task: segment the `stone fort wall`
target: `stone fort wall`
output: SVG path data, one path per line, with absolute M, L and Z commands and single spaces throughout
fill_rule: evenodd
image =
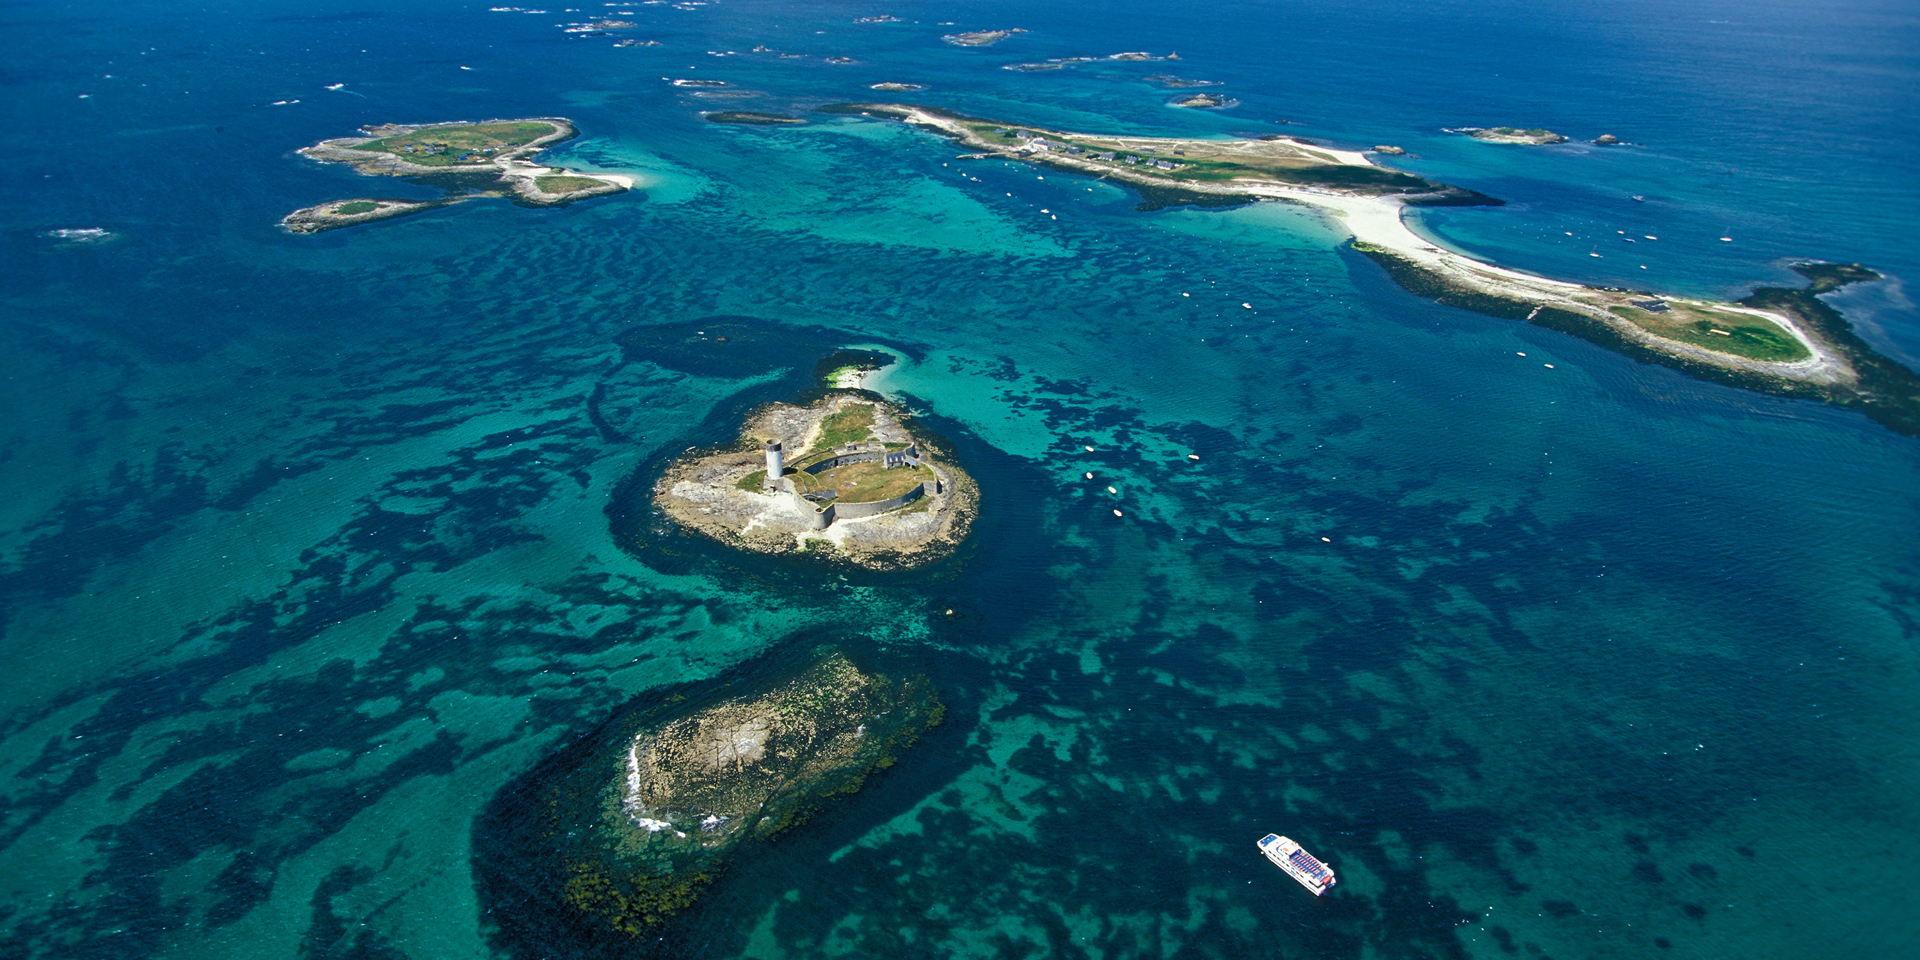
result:
M 939 490 L 938 481 L 926 481 L 900 495 L 886 500 L 857 503 L 834 502 L 814 511 L 813 530 L 823 530 L 839 519 L 855 519 L 879 515 L 905 506 L 923 497 L 936 494 Z M 809 507 L 814 505 L 802 499 L 802 503 Z
M 880 452 L 860 452 L 850 454 L 838 455 L 808 466 L 804 468 L 807 473 L 814 475 L 830 470 L 842 465 L 866 462 L 879 462 L 883 460 L 884 454 Z

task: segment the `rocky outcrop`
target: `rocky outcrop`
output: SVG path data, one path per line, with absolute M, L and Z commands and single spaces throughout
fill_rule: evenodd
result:
M 726 450 L 693 450 L 667 467 L 653 486 L 653 503 L 679 526 L 732 547 L 760 553 L 797 553 L 836 558 L 874 569 L 919 567 L 953 551 L 965 537 L 977 510 L 978 487 L 951 459 L 937 453 L 934 441 L 908 428 L 904 413 L 883 402 L 852 392 L 834 393 L 807 407 L 771 403 L 750 416 L 738 445 Z M 837 450 L 844 450 L 871 447 L 867 460 L 905 452 L 912 456 L 911 473 L 878 468 L 885 478 L 855 476 L 851 491 L 840 479 L 821 487 L 816 476 Z M 777 483 L 766 482 L 766 442 L 781 443 L 786 470 Z M 913 496 L 907 487 L 918 484 L 923 495 Z M 861 424 L 849 432 L 843 423 Z
M 1450 128 L 1448 132 L 1461 134 L 1484 142 L 1526 145 L 1546 145 L 1564 143 L 1570 138 L 1541 128 L 1524 129 L 1509 127 L 1482 128 L 1476 127 L 1463 127 L 1461 128 Z
M 830 808 L 832 798 L 854 792 L 944 717 L 944 708 L 923 677 L 894 677 L 863 668 L 841 649 L 817 648 L 786 669 L 751 663 L 728 678 L 639 706 L 543 765 L 497 798 L 479 829 L 482 892 L 511 899 L 511 917 L 500 921 L 518 938 L 544 942 L 584 933 L 593 940 L 652 937 L 669 918 L 693 904 L 718 874 L 752 847 Z

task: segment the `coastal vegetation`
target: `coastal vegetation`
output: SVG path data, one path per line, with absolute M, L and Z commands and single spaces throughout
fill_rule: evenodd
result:
M 874 410 L 872 406 L 862 404 L 849 406 L 825 418 L 821 423 L 818 434 L 813 443 L 814 447 L 829 448 L 836 447 L 857 441 L 869 439 L 874 423 Z
M 399 177 L 446 190 L 447 198 L 435 201 L 391 201 L 360 199 L 306 207 L 282 218 L 281 225 L 290 232 L 311 233 L 414 213 L 474 197 L 507 197 L 523 205 L 552 206 L 629 189 L 632 181 L 625 176 L 585 173 L 524 162 L 527 158 L 576 134 L 571 122 L 558 117 L 413 125 L 388 124 L 361 128 L 363 136 L 326 140 L 300 150 L 299 154 L 321 163 L 345 163 L 362 175 Z
M 604 181 L 588 177 L 562 174 L 535 177 L 533 182 L 538 189 L 547 194 L 564 194 L 590 190 L 602 185 Z
M 653 486 L 652 504 L 683 528 L 731 546 L 756 552 L 830 556 L 877 570 L 920 566 L 951 551 L 963 539 L 977 509 L 978 489 L 970 478 L 939 449 L 935 439 L 910 428 L 904 412 L 866 394 L 831 389 L 807 407 L 771 403 L 750 417 L 738 442 L 688 455 L 670 464 Z M 777 478 L 766 473 L 778 458 L 782 470 Z M 818 554 L 820 541 L 834 546 L 829 554 Z M 779 443 L 778 453 L 770 452 L 768 442 Z
M 787 664 L 755 662 L 696 689 L 648 695 L 583 742 L 541 765 L 523 789 L 503 791 L 478 831 L 492 855 L 481 857 L 482 886 L 515 892 L 515 924 L 560 920 L 547 936 L 584 935 L 604 947 L 607 937 L 652 941 L 663 925 L 693 904 L 728 866 L 758 846 L 828 810 L 838 797 L 854 794 L 944 718 L 945 708 L 924 676 L 894 676 L 863 665 L 841 648 L 816 646 L 780 656 Z M 528 894 L 542 901 L 525 911 Z
M 440 167 L 488 163 L 501 153 L 509 153 L 558 132 L 556 125 L 545 121 L 532 120 L 427 125 L 355 145 L 352 149 L 390 154 L 422 166 Z
M 1880 275 L 1857 264 L 1799 263 L 1792 268 L 1810 280 L 1806 288 L 1761 287 L 1733 305 L 1666 300 L 1677 320 L 1661 320 L 1659 328 L 1611 324 L 1585 311 L 1592 303 L 1577 299 L 1562 301 L 1583 309 L 1548 304 L 1463 283 L 1379 245 L 1356 240 L 1352 247 L 1382 266 L 1397 283 L 1413 294 L 1489 315 L 1525 321 L 1574 335 L 1642 361 L 1668 366 L 1695 377 L 1775 395 L 1809 399 L 1851 408 L 1903 435 L 1920 436 L 1920 375 L 1871 347 L 1839 312 L 1818 297 L 1850 283 L 1880 280 Z M 1788 334 L 1784 327 L 1745 311 L 1760 311 L 1793 323 L 1801 336 Z M 1597 296 L 1646 297 L 1626 291 L 1581 288 L 1591 299 Z M 1814 364 L 1806 374 L 1787 367 L 1784 363 Z M 1804 338 L 1817 345 L 1819 357 L 1809 356 Z M 1799 349 L 1781 342 L 1790 336 Z M 1608 317 L 1625 320 L 1609 310 Z
M 855 463 L 839 466 L 813 475 L 801 468 L 790 475 L 801 494 L 820 493 L 850 502 L 861 503 L 888 500 L 902 495 L 937 477 L 925 467 L 913 467 L 889 469 L 870 463 Z
M 990 46 L 1014 34 L 1028 32 L 1022 28 L 1010 28 L 1012 29 L 973 31 L 945 35 L 940 39 L 951 44 L 961 46 Z
M 361 199 L 323 203 L 293 211 L 281 219 L 280 226 L 289 233 L 313 233 L 341 227 L 410 215 L 460 202 L 461 197 L 424 201 Z
M 1234 102 L 1215 94 L 1199 93 L 1174 101 L 1172 105 L 1177 107 L 1201 109 L 1218 108 L 1229 105 Z
M 1501 203 L 1497 199 L 1381 166 L 1360 153 L 1282 137 L 1235 141 L 1097 136 L 994 121 L 927 106 L 844 102 L 819 108 L 824 112 L 885 117 L 922 127 L 982 151 L 974 157 L 996 156 L 1125 183 L 1141 193 L 1143 211 L 1179 203 L 1214 206 L 1274 199 L 1311 205 L 1333 211 L 1354 233 L 1353 249 L 1378 263 L 1406 290 L 1456 306 L 1561 330 L 1635 357 L 1707 379 L 1774 394 L 1815 399 L 1857 409 L 1900 432 L 1920 435 L 1920 375 L 1875 350 L 1816 294 L 1878 276 L 1860 265 L 1805 264 L 1794 267 L 1813 283 L 1805 290 L 1763 288 L 1732 304 L 1551 280 L 1481 261 L 1440 247 L 1408 228 L 1401 216 L 1405 206 Z M 1497 127 L 1484 135 L 1521 142 L 1558 142 L 1552 131 Z M 1452 131 L 1476 136 L 1479 127 Z
M 1807 359 L 1812 354 L 1806 347 L 1781 327 L 1751 314 L 1737 313 L 1698 304 L 1665 301 L 1666 312 L 1657 312 L 1635 305 L 1610 305 L 1611 312 L 1654 334 L 1715 351 L 1761 361 L 1793 361 Z
M 1071 161 L 1075 167 L 1109 168 L 1145 180 L 1226 184 L 1236 180 L 1252 179 L 1311 186 L 1334 186 L 1368 192 L 1418 194 L 1450 190 L 1448 186 L 1385 167 L 1343 162 L 1337 154 L 1286 138 L 1246 141 L 1185 140 L 1129 137 L 1107 137 L 1006 125 L 979 119 L 954 117 L 952 122 L 965 129 L 970 141 L 1043 161 Z
M 1530 145 L 1543 145 L 1563 143 L 1569 141 L 1567 137 L 1542 128 L 1518 128 L 1505 126 L 1490 128 L 1466 127 L 1453 129 L 1449 132 L 1458 133 L 1484 142 Z

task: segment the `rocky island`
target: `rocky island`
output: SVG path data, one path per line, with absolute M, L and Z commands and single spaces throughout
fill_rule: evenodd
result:
M 784 114 L 744 111 L 715 111 L 702 114 L 707 122 L 722 124 L 769 126 L 804 124 L 804 119 Z
M 1220 108 L 1233 105 L 1237 102 L 1215 94 L 1205 93 L 1191 95 L 1172 101 L 1172 106 L 1186 108 Z
M 983 157 L 1004 157 L 1130 184 L 1142 193 L 1144 210 L 1181 202 L 1210 207 L 1268 199 L 1310 205 L 1329 213 L 1354 236 L 1353 248 L 1381 265 L 1404 289 L 1445 303 L 1562 330 L 1644 361 L 1669 366 L 1697 377 L 1777 395 L 1809 398 L 1853 408 L 1902 433 L 1920 436 L 1920 376 L 1862 341 L 1843 317 L 1817 297 L 1844 284 L 1880 279 L 1860 265 L 1802 264 L 1794 267 L 1813 283 L 1806 289 L 1762 288 L 1737 304 L 1559 281 L 1501 267 L 1444 248 L 1413 231 L 1401 216 L 1408 206 L 1480 204 L 1499 205 L 1502 201 L 1378 165 L 1364 154 L 1285 138 L 1233 141 L 1101 136 L 1006 124 L 931 107 L 893 104 L 836 104 L 822 111 L 895 119 L 955 140 Z
M 941 39 L 950 44 L 961 46 L 990 46 L 1003 40 L 1014 34 L 1028 32 L 1023 28 L 1011 28 L 1013 29 L 975 31 L 944 35 Z
M 652 940 L 664 922 L 693 903 L 719 872 L 748 848 L 806 820 L 837 796 L 855 792 L 944 716 L 944 708 L 923 677 L 896 678 L 863 668 L 845 651 L 833 647 L 809 649 L 799 661 L 766 669 L 753 663 L 703 690 L 680 692 L 614 720 L 586 741 L 534 771 L 526 786 L 505 791 L 480 827 L 483 845 L 499 854 L 480 863 L 483 888 L 511 892 L 513 917 L 501 921 L 511 927 L 558 915 L 558 928 L 602 943 L 608 935 Z M 545 941 L 558 931 L 517 931 Z
M 1568 141 L 1567 137 L 1542 128 L 1524 129 L 1503 126 L 1492 128 L 1467 127 L 1459 128 L 1449 128 L 1448 132 L 1461 134 L 1484 142 L 1508 144 L 1533 145 L 1544 145 L 1564 143 Z
M 558 117 L 417 125 L 388 124 L 361 128 L 363 136 L 326 140 L 297 152 L 321 163 L 344 163 L 363 175 L 399 177 L 439 187 L 457 196 L 433 201 L 388 200 L 361 198 L 326 203 L 294 211 L 280 221 L 289 232 L 309 233 L 415 213 L 471 197 L 508 197 L 524 205 L 552 206 L 631 189 L 632 179 L 620 175 L 584 173 L 530 162 L 528 158 L 577 134 L 571 122 Z
M 738 444 L 722 452 L 697 452 L 670 465 L 653 488 L 654 503 L 680 526 L 732 546 L 763 553 L 801 552 L 837 556 L 867 568 L 892 569 L 921 566 L 949 552 L 962 541 L 977 510 L 978 490 L 973 480 L 956 465 L 937 456 L 932 439 L 912 431 L 902 410 L 860 393 L 834 391 L 807 407 L 771 403 L 749 418 Z
M 1148 82 L 1164 87 L 1174 89 L 1193 87 L 1221 85 L 1221 81 L 1213 81 L 1190 79 L 1168 74 L 1160 74 L 1143 78 Z

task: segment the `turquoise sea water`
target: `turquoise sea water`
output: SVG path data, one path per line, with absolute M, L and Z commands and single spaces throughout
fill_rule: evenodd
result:
M 1920 357 L 1914 201 L 1920 22 L 1903 3 L 1221 4 L 727 3 L 498 12 L 479 4 L 17 4 L 0 12 L 7 97 L 0 309 L 8 361 L 1 460 L 0 957 L 970 956 L 1704 957 L 1903 956 L 1920 944 L 1920 771 L 1912 746 L 1920 735 L 1920 445 L 1845 411 L 1709 385 L 1543 330 L 1433 305 L 1402 292 L 1315 212 L 1275 205 L 1141 213 L 1127 190 L 1010 163 L 958 161 L 950 144 L 882 121 L 825 117 L 780 130 L 702 124 L 698 110 L 807 111 L 889 79 L 927 85 L 911 99 L 1010 121 L 1174 136 L 1291 134 L 1411 150 L 1406 169 L 1508 199 L 1507 207 L 1422 210 L 1419 227 L 1459 249 L 1555 277 L 1724 296 L 1791 279 L 1791 258 L 1861 261 L 1889 277 L 1832 298 L 1886 351 Z M 511 815 L 512 787 L 625 707 L 821 638 L 925 671 L 949 704 L 948 723 L 857 796 L 727 871 L 709 898 L 649 946 L 531 937 L 485 818 Z M 897 578 L 828 574 L 661 541 L 634 494 L 665 456 L 724 437 L 747 406 L 801 390 L 824 348 L 879 343 L 903 355 L 875 381 L 953 442 L 987 492 L 972 543 L 936 570 Z M 293 149 L 370 123 L 567 115 L 583 132 L 554 161 L 641 177 L 643 190 L 549 211 L 486 201 L 312 237 L 279 233 L 282 213 L 327 199 L 433 193 L 303 161 Z M 686 370 L 621 352 L 623 330 L 745 316 L 791 341 L 792 367 Z M 1262 860 L 1253 841 L 1285 832 L 1337 867 L 1341 885 L 1317 901 Z M 1442 127 L 1504 124 L 1623 137 L 1631 147 L 1502 148 L 1444 134 Z M 1180 111 L 1158 73 L 1219 82 L 1234 109 Z M 1181 59 L 1020 73 L 1003 64 L 1135 50 Z M 640 48 L 559 29 L 600 11 L 631 11 Z M 1025 27 L 987 49 L 942 44 L 943 32 Z

